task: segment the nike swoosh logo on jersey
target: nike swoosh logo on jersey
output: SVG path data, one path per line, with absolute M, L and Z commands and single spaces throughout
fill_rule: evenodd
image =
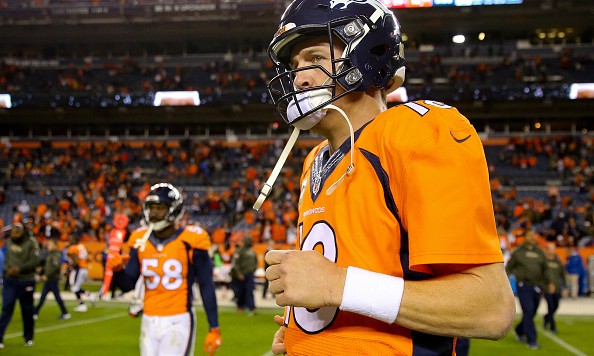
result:
M 462 143 L 469 139 L 471 137 L 470 133 L 467 137 L 460 139 L 456 138 L 452 133 L 450 130 L 450 134 L 454 140 L 458 143 Z

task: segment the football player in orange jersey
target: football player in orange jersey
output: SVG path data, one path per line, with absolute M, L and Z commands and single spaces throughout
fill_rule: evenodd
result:
M 148 226 L 134 231 L 127 242 L 131 248 L 129 258 L 124 267 L 123 258 L 119 255 L 108 262 L 115 272 L 113 281 L 125 292 L 133 289 L 139 277 L 143 276 L 145 286 L 141 327 L 140 346 L 141 356 L 162 355 L 193 355 L 196 322 L 192 302 L 192 284 L 198 282 L 210 330 L 205 340 L 204 351 L 212 355 L 221 346 L 221 338 L 219 329 L 217 304 L 213 279 L 212 262 L 208 253 L 211 243 L 208 233 L 200 227 L 188 225 L 179 229 L 176 224 L 184 214 L 183 200 L 179 191 L 172 184 L 160 183 L 152 186 L 143 203 L 144 219 Z
M 92 296 L 89 292 L 83 289 L 82 287 L 88 276 L 88 258 L 89 260 L 88 252 L 84 244 L 80 240 L 80 236 L 72 236 L 71 239 L 72 244 L 68 247 L 67 252 L 69 263 L 72 269 L 71 270 L 68 277 L 71 291 L 75 294 L 78 304 L 73 310 L 77 312 L 86 312 L 88 309 L 84 297 L 89 297 L 93 301 Z
M 310 130 L 327 138 L 313 149 L 304 162 L 299 204 L 297 251 L 270 251 L 264 256 L 269 266 L 265 273 L 278 305 L 286 306 L 284 318 L 276 315 L 275 320 L 280 326 L 273 339 L 272 352 L 293 355 L 454 355 L 457 337 L 500 339 L 508 333 L 515 315 L 514 297 L 505 273 L 494 219 L 486 160 L 480 138 L 468 120 L 453 107 L 429 100 L 411 102 L 387 109 L 386 94 L 404 83 L 404 56 L 400 27 L 393 13 L 378 0 L 294 0 L 287 8 L 268 51 L 278 73 L 269 84 L 269 91 L 278 112 L 287 123 L 295 127 L 286 147 L 254 206 L 257 210 L 268 194 L 300 130 Z

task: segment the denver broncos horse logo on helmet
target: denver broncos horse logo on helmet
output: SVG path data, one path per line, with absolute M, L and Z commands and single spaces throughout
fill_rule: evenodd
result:
M 355 3 L 365 4 L 369 4 L 379 9 L 381 9 L 380 8 L 377 3 L 379 1 L 373 0 L 330 0 L 330 8 L 343 8 L 343 9 L 347 8 L 350 4 Z

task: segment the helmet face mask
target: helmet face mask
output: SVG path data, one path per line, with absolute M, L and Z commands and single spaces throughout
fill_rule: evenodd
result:
M 350 92 L 365 92 L 372 88 L 383 89 L 397 76 L 401 76 L 398 85 L 402 84 L 404 73 L 404 58 L 400 27 L 392 12 L 377 0 L 295 0 L 286 10 L 281 20 L 280 26 L 269 47 L 268 52 L 279 74 L 269 82 L 269 91 L 276 109 L 288 124 L 293 124 Z M 331 47 L 331 72 L 318 65 L 299 68 L 290 68 L 290 62 L 293 48 L 306 39 L 322 36 Z M 308 110 L 298 110 L 300 115 L 296 118 L 289 118 L 286 113 L 290 103 L 298 102 L 297 95 L 321 89 L 331 92 L 331 98 Z M 312 68 L 321 69 L 328 77 L 324 84 L 305 88 L 296 88 L 294 81 L 296 73 L 303 70 L 311 70 Z M 337 59 L 332 48 L 338 45 L 344 46 L 344 52 Z M 343 89 L 337 91 L 337 84 Z
M 183 199 L 180 193 L 173 185 L 166 183 L 160 183 L 152 186 L 149 193 L 143 203 L 143 211 L 144 219 L 147 224 L 152 224 L 155 231 L 161 231 L 170 226 L 172 226 L 181 219 L 184 213 Z M 163 210 L 162 214 L 157 210 Z
M 343 69 L 347 59 L 342 56 L 337 56 L 334 50 L 335 47 L 344 48 L 346 44 L 331 34 L 332 30 L 330 26 L 326 29 L 326 35 L 315 34 L 315 32 L 299 37 L 290 44 L 284 47 L 280 56 L 276 56 L 271 51 L 271 56 L 275 56 L 274 62 L 278 73 L 270 82 L 268 88 L 277 108 L 287 123 L 292 124 L 352 91 L 341 90 L 337 84 L 356 68 Z M 291 68 L 291 50 L 304 43 L 320 43 L 323 42 L 328 46 L 331 66 L 329 69 L 319 64 L 313 64 L 296 68 Z M 326 78 L 321 84 L 298 88 L 295 82 L 297 75 L 305 71 L 315 71 L 321 76 Z M 317 101 L 314 107 L 309 106 L 295 105 L 303 95 L 315 95 L 314 91 L 321 89 L 331 93 L 329 100 Z M 298 119 L 294 120 L 287 113 L 289 106 L 294 106 L 298 113 Z

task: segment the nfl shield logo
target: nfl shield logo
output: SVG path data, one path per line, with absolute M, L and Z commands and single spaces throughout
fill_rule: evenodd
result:
M 316 182 L 313 186 L 312 191 L 314 195 L 317 195 L 319 191 L 320 187 L 320 183 L 318 182 Z

